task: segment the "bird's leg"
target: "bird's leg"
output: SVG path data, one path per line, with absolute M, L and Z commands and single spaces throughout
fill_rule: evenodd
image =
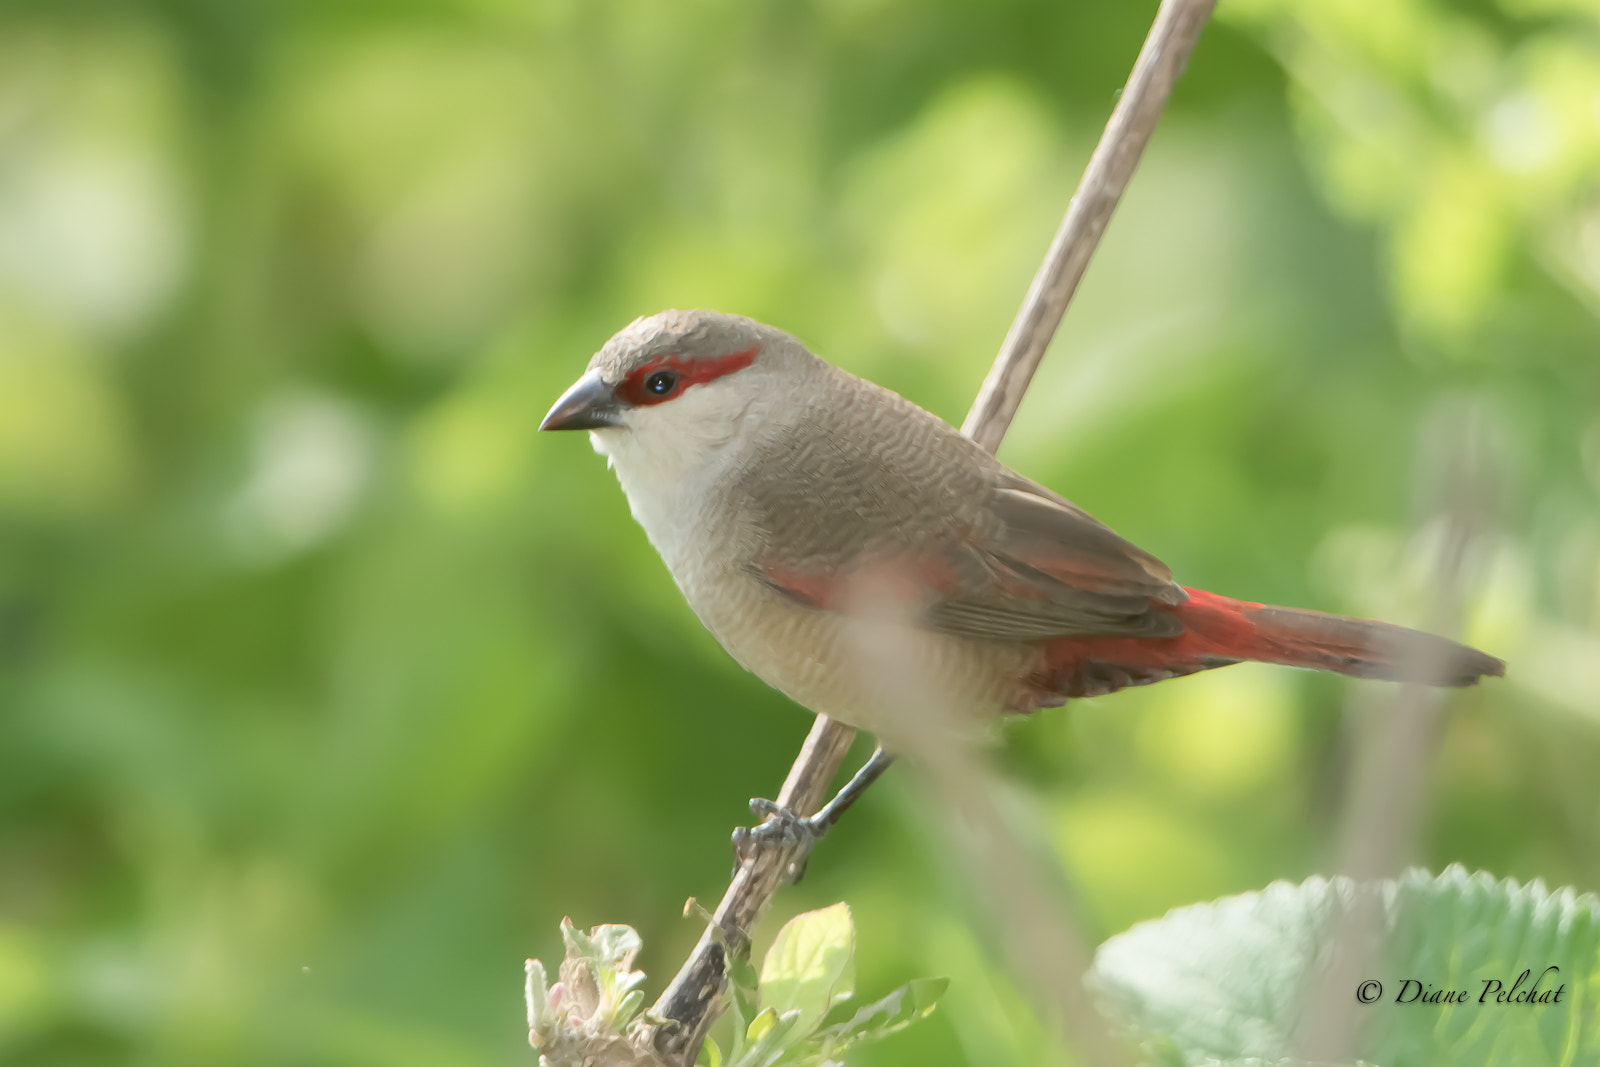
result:
M 752 798 L 750 805 L 753 814 L 764 819 L 754 828 L 738 827 L 733 834 L 733 846 L 741 861 L 748 860 L 768 849 L 796 849 L 799 855 L 790 863 L 790 879 L 797 882 L 803 874 L 809 853 L 819 839 L 841 818 L 843 814 L 890 765 L 895 757 L 878 746 L 869 759 L 839 791 L 814 815 L 801 817 L 770 800 Z

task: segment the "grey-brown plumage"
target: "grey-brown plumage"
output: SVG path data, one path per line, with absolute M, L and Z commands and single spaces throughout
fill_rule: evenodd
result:
M 1247 659 L 1259 659 L 1365 676 L 1461 685 L 1504 669 L 1498 660 L 1452 642 L 1396 627 L 1242 602 L 1178 586 L 1165 566 L 1057 494 L 1011 471 L 947 424 L 897 395 L 823 362 L 788 334 L 745 318 L 703 311 L 671 312 L 638 320 L 611 339 L 546 419 L 543 428 L 587 428 L 619 477 L 634 512 L 700 619 L 741 663 L 805 706 L 868 729 L 902 728 L 904 701 L 895 688 L 909 676 L 973 712 L 1030 708 Z M 895 664 L 873 663 L 872 648 L 892 647 Z

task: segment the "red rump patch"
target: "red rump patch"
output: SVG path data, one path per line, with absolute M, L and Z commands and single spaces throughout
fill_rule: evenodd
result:
M 1189 600 L 1174 606 L 1152 600 L 1151 609 L 1175 614 L 1184 622 L 1185 632 L 1171 637 L 1062 637 L 1045 643 L 1043 668 L 1032 677 L 1023 698 L 1017 701 L 1018 711 L 1062 703 L 1065 698 L 1101 695 L 1131 686 L 1137 686 L 1263 656 L 1265 650 L 1252 614 L 1264 606 L 1186 587 Z
M 746 368 L 753 363 L 761 348 L 759 343 L 745 350 L 721 356 L 685 358 L 675 354 L 659 357 L 632 371 L 618 387 L 618 393 L 629 405 L 640 406 L 659 404 L 675 398 L 691 386 L 705 383 Z M 646 388 L 646 382 L 653 376 L 665 370 L 675 376 L 670 388 L 661 392 L 654 392 Z

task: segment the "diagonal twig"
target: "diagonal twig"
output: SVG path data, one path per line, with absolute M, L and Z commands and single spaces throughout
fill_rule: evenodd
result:
M 996 451 L 1077 287 L 1216 0 L 1164 0 L 1128 80 L 1041 267 L 961 430 L 990 453 Z M 645 1036 L 656 1052 L 677 1063 L 692 1062 L 712 1021 L 723 1011 L 729 943 L 741 941 L 782 882 L 794 854 L 778 850 L 765 850 L 740 866 L 714 914 L 719 929 L 710 927 L 650 1012 L 660 1022 Z M 855 729 L 819 714 L 776 801 L 794 813 L 808 816 L 821 806 L 855 736 Z
M 1061 225 L 961 430 L 992 453 L 997 450 L 1146 146 L 1173 87 L 1217 0 L 1164 0 L 1115 109 L 1090 160 Z

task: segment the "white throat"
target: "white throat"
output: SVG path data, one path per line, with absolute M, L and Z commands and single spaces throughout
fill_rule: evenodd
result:
M 705 388 L 690 390 L 667 407 L 631 410 L 627 427 L 590 431 L 591 442 L 615 472 L 635 517 L 681 586 L 686 572 L 724 532 L 715 523 L 718 490 L 736 470 L 748 444 L 744 435 L 753 404 L 736 391 Z

